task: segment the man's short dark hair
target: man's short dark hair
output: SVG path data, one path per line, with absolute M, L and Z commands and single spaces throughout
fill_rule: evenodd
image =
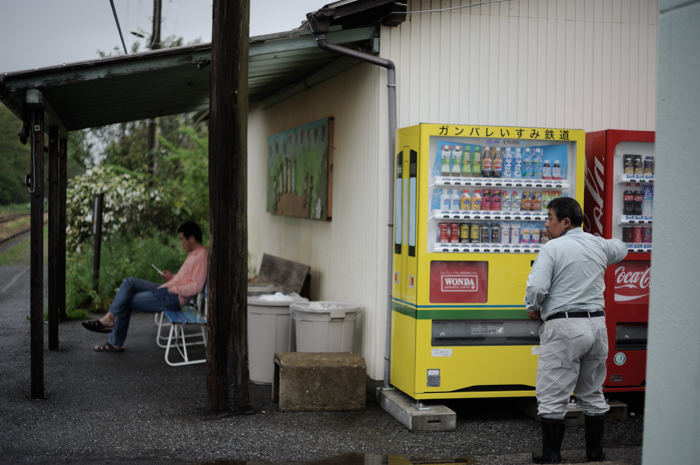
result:
M 194 235 L 196 242 L 203 243 L 202 232 L 200 228 L 196 223 L 192 221 L 188 221 L 183 224 L 178 228 L 177 232 L 179 233 L 181 232 L 186 239 L 188 239 Z
M 553 210 L 557 218 L 561 223 L 566 217 L 570 219 L 572 226 L 576 227 L 580 227 L 583 221 L 583 213 L 580 205 L 573 197 L 561 197 L 554 199 L 548 203 L 547 208 Z

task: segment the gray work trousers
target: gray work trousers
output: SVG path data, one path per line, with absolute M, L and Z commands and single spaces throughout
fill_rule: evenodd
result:
M 540 349 L 538 362 L 536 386 L 536 395 L 538 403 L 538 413 L 543 417 L 554 419 L 563 419 L 566 413 L 565 409 L 572 392 L 576 398 L 579 409 L 587 415 L 602 415 L 609 409 L 602 392 L 602 387 L 606 374 L 606 360 L 608 353 L 608 339 L 604 316 L 594 318 L 562 318 L 545 322 L 540 328 Z

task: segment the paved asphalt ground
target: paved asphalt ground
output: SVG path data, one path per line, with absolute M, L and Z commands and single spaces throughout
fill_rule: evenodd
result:
M 155 345 L 156 328 L 151 315 L 137 313 L 132 319 L 125 354 L 94 353 L 92 346 L 105 341 L 107 336 L 86 331 L 77 320 L 60 324 L 60 351 L 44 351 L 46 400 L 30 400 L 29 297 L 30 274 L 28 266 L 0 267 L 0 463 L 119 463 L 261 464 L 266 463 L 359 465 L 451 462 L 460 457 L 477 464 L 527 464 L 540 441 L 539 423 L 522 413 L 512 402 L 501 400 L 459 400 L 445 403 L 458 413 L 456 431 L 436 433 L 411 433 L 384 411 L 369 396 L 366 410 L 358 412 L 282 413 L 270 399 L 271 387 L 251 384 L 250 389 L 255 415 L 216 417 L 204 412 L 206 366 L 168 367 L 163 360 L 164 351 Z M 607 425 L 606 450 L 609 460 L 634 465 L 641 464 L 643 400 L 639 397 L 617 398 L 629 404 L 629 419 Z M 564 463 L 578 463 L 585 459 L 582 427 L 567 428 L 563 448 Z

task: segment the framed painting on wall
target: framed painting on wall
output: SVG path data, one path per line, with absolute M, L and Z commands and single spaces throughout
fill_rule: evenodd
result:
M 269 136 L 267 142 L 267 212 L 280 215 L 319 220 L 330 220 L 332 216 L 332 177 L 333 117 L 327 117 L 322 119 L 309 123 Z

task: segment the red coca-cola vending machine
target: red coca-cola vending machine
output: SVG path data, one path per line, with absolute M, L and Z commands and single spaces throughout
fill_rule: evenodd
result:
M 606 319 L 609 341 L 609 351 L 604 392 L 644 391 L 646 379 L 647 339 L 650 273 L 650 264 L 652 248 L 654 159 L 655 133 L 649 131 L 607 130 L 586 134 L 586 169 L 584 199 L 584 230 L 605 238 L 618 238 L 627 244 L 629 252 L 624 260 L 608 268 L 605 278 Z

